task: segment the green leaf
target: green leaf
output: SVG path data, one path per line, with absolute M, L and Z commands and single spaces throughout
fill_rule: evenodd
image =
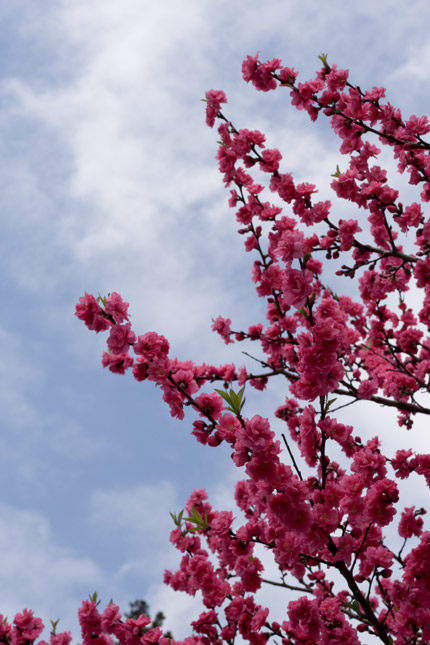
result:
M 238 395 L 240 399 L 240 412 L 243 408 L 246 400 L 244 396 L 245 388 L 245 386 L 244 385 L 241 389 L 240 391 L 239 389 Z
M 51 634 L 56 634 L 56 629 L 58 624 L 60 620 L 60 619 L 55 620 L 55 621 L 51 619 L 50 621 L 52 626 Z
M 245 403 L 244 393 L 245 389 L 244 385 L 237 393 L 231 388 L 229 393 L 219 389 L 214 389 L 223 399 L 227 403 L 229 407 L 226 408 L 226 410 L 230 411 L 239 416 L 243 407 Z
M 318 58 L 323 64 L 326 70 L 329 70 L 330 68 L 328 64 L 327 59 L 328 54 L 326 53 L 321 53 L 318 57 Z
M 195 531 L 201 529 L 205 530 L 209 527 L 207 519 L 207 513 L 205 513 L 204 519 L 201 515 L 197 509 L 193 505 L 192 507 L 191 513 L 189 517 L 184 518 L 184 520 L 196 525 L 196 527 L 192 527 L 189 531 Z
M 95 603 L 97 607 L 100 604 L 101 600 L 102 599 L 98 599 L 98 595 L 96 591 L 91 595 L 89 595 L 89 597 L 90 601 Z
M 340 176 L 341 172 L 339 166 L 340 165 L 336 165 L 336 169 L 335 173 L 331 174 L 332 177 L 337 178 Z
M 338 398 L 334 398 L 327 401 L 325 408 L 326 411 L 328 411 L 330 407 L 337 399 Z
M 229 394 L 222 390 L 215 389 L 215 390 L 223 399 L 228 405 L 227 409 L 226 407 L 225 409 L 234 413 L 233 404 L 231 397 Z
M 347 606 L 352 609 L 358 614 L 361 615 L 361 607 L 360 603 L 356 600 L 354 600 L 352 601 L 347 603 Z
M 183 516 L 183 510 L 181 510 L 181 512 L 177 515 L 171 512 L 169 512 L 176 526 L 181 527 L 181 524 Z
M 225 390 L 215 389 L 215 393 L 216 391 L 230 406 L 230 398 L 229 394 L 224 391 Z
M 231 389 L 230 392 L 230 396 L 232 403 L 232 407 L 238 407 L 240 400 L 237 394 Z

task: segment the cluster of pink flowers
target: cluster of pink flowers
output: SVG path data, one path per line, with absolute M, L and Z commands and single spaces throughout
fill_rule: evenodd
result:
M 150 627 L 151 619 L 143 613 L 138 619 L 129 618 L 123 622 L 118 606 L 111 602 L 101 614 L 98 609 L 99 602 L 95 593 L 91 599 L 83 602 L 78 612 L 79 621 L 82 633 L 83 645 L 140 645 L 152 645 L 156 643 L 163 645 L 169 645 L 169 638 L 164 637 L 160 627 Z M 42 634 L 44 627 L 41 619 L 33 616 L 33 612 L 25 608 L 22 613 L 16 615 L 12 625 L 0 615 L 0 641 L 6 645 L 28 645 L 32 643 Z M 56 633 L 57 622 L 52 623 L 52 631 L 50 636 L 49 645 L 69 645 L 72 639 L 70 632 Z M 37 645 L 48 645 L 47 641 L 39 640 Z
M 337 170 L 331 185 L 338 198 L 353 202 L 368 216 L 355 220 L 336 219 L 330 201 L 315 201 L 315 185 L 295 182 L 291 173 L 281 171 L 282 155 L 277 149 L 266 148 L 265 135 L 256 130 L 237 130 L 220 110 L 227 101 L 224 92 L 212 90 L 206 93 L 206 121 L 211 128 L 218 120 L 221 143 L 216 157 L 248 252 L 257 253 L 251 274 L 259 297 L 266 301 L 266 323 L 251 324 L 247 331 L 233 331 L 231 319 L 218 316 L 211 327 L 227 342 L 259 342 L 264 354 L 258 374 L 232 364 L 216 366 L 173 359 L 167 339 L 154 331 L 137 336 L 129 321 L 128 306 L 116 292 L 98 300 L 87 294 L 80 299 L 75 314 L 92 330 L 109 332 L 102 365 L 121 375 L 130 369 L 136 381 L 152 381 L 160 388 L 173 416 L 182 419 L 187 405 L 196 412 L 192 433 L 203 445 L 229 444 L 233 461 L 247 476 L 236 485 L 235 499 L 243 519 L 234 521 L 232 512 L 212 509 L 204 490 L 194 491 L 176 521 L 170 540 L 183 555 L 177 572 L 165 571 L 165 583 L 190 595 L 201 594 L 206 610 L 191 624 L 192 634 L 183 644 L 233 643 L 237 635 L 256 645 L 273 640 L 284 645 L 359 643 L 362 632 L 386 644 L 430 643 L 430 531 L 424 531 L 424 508 L 400 507 L 397 480 L 413 476 L 430 487 L 430 455 L 414 453 L 410 448 L 384 456 L 378 436 L 365 442 L 335 416 L 334 400 L 358 404 L 361 399 L 398 409 L 399 433 L 411 428 L 417 414 L 430 415 L 421 395 L 430 390 L 430 227 L 422 206 L 430 200 L 430 144 L 426 140 L 430 124 L 426 117 L 403 119 L 399 110 L 384 102 L 384 89 L 374 88 L 368 93 L 349 83 L 348 72 L 329 65 L 321 55 L 322 66 L 313 80 L 297 84 L 297 73 L 277 59 L 262 63 L 257 55 L 243 61 L 243 78 L 262 91 L 289 88 L 293 105 L 315 120 L 323 114 L 341 140 L 340 152 L 349 158 L 347 170 Z M 79 611 L 84 641 L 110 643 L 112 634 L 123 644 L 164 642 L 161 633 L 141 630 L 148 620 L 122 623 L 116 605 L 110 605 L 101 616 L 94 603 L 86 602 Z M 266 417 L 245 417 L 245 385 L 262 391 L 274 376 L 285 378 L 287 396 L 275 410 L 275 423 L 283 424 L 310 475 L 305 476 L 285 434 L 277 435 Z M 407 171 L 410 184 L 420 187 L 419 202 L 403 206 L 397 190 L 388 185 L 387 173 L 373 162 L 380 153 L 377 143 L 391 148 L 400 173 Z M 267 583 L 301 595 L 287 603 L 285 615 L 278 621 L 256 599 L 255 593 Z M 5 644 L 33 642 L 40 634 L 41 622 L 30 614 L 15 618 L 15 628 L 3 626 Z M 338 285 L 343 278 L 358 278 L 360 301 L 333 291 L 326 281 L 331 261 Z M 272 555 L 280 578 L 268 581 L 258 552 L 262 548 Z M 416 312 L 407 293 L 412 286 L 423 294 Z M 260 171 L 268 181 L 259 183 L 253 174 Z M 403 541 L 401 549 L 395 549 L 395 532 Z M 268 189 L 276 201 L 262 198 Z M 341 464 L 332 455 L 342 453 Z

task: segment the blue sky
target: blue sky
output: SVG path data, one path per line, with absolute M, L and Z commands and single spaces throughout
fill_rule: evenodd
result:
M 205 125 L 202 98 L 207 89 L 225 89 L 229 99 L 228 114 L 238 127 L 261 128 L 284 155 L 285 168 L 319 185 L 321 194 L 330 196 L 329 181 L 339 157 L 327 123 L 312 124 L 289 105 L 287 93 L 259 94 L 240 79 L 242 58 L 261 50 L 263 59 L 277 57 L 299 70 L 304 81 L 318 68 L 317 54 L 328 51 L 329 61 L 350 69 L 352 80 L 363 87 L 386 86 L 388 99 L 406 114 L 427 112 L 430 53 L 428 2 L 412 0 L 395 6 L 389 1 L 352 3 L 332 1 L 228 1 L 56 0 L 5 0 L 1 5 L 0 134 L 0 256 L 2 294 L 0 388 L 0 612 L 9 616 L 28 606 L 46 621 L 60 617 L 62 629 L 75 629 L 78 604 L 96 589 L 105 603 L 112 597 L 126 611 L 128 602 L 143 596 L 154 610 L 162 607 L 176 636 L 186 635 L 186 621 L 196 613 L 195 600 L 167 591 L 161 583 L 163 569 L 179 562 L 168 542 L 171 510 L 180 510 L 192 489 L 206 487 L 220 509 L 229 505 L 234 474 L 226 451 L 200 447 L 189 434 L 191 422 L 174 422 L 156 389 L 104 371 L 100 363 L 104 340 L 87 331 L 72 313 L 81 294 L 119 291 L 129 303 L 133 326 L 139 334 L 153 329 L 168 336 L 174 354 L 202 362 L 245 362 L 238 349 L 227 347 L 210 330 L 212 316 L 231 316 L 237 329 L 263 319 L 249 279 L 250 258 L 244 252 L 214 159 L 217 135 Z M 267 414 L 285 394 L 276 388 L 265 395 L 251 397 L 249 411 Z M 355 417 L 365 433 L 370 419 L 366 411 Z M 387 434 L 399 432 L 389 420 Z

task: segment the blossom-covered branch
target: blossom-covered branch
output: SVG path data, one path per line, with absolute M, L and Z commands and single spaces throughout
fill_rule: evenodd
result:
M 183 419 L 185 407 L 194 411 L 192 433 L 200 443 L 212 447 L 227 443 L 234 464 L 246 474 L 234 490 L 240 519 L 229 510 L 214 510 L 204 490 L 192 491 L 183 511 L 172 515 L 175 525 L 170 540 L 182 555 L 178 571 L 165 571 L 165 582 L 177 591 L 200 595 L 206 608 L 191 625 L 191 633 L 183 644 L 233 643 L 238 636 L 255 645 L 282 641 L 283 645 L 360 643 L 360 633 L 386 644 L 430 643 L 430 531 L 424 531 L 425 509 L 412 505 L 402 508 L 396 480 L 417 475 L 424 488 L 430 486 L 430 455 L 415 453 L 408 444 L 393 455 L 385 454 L 378 435 L 365 441 L 335 415 L 338 408 L 364 400 L 399 410 L 399 430 L 405 437 L 417 414 L 429 415 L 430 365 L 430 222 L 424 211 L 430 199 L 430 124 L 426 117 L 403 118 L 399 110 L 386 101 L 382 87 L 366 91 L 348 81 L 348 72 L 329 65 L 325 56 L 315 78 L 300 84 L 296 71 L 275 59 L 262 64 L 257 56 L 248 56 L 242 65 L 243 77 L 261 91 L 288 89 L 294 107 L 308 113 L 312 121 L 324 115 L 341 141 L 340 152 L 348 161 L 346 171 L 337 166 L 330 183 L 336 197 L 358 207 L 357 219 L 343 220 L 329 200 L 318 201 L 314 184 L 299 182 L 282 165 L 281 151 L 267 147 L 264 133 L 235 127 L 221 109 L 228 100 L 221 89 L 206 92 L 206 121 L 212 128 L 217 122 L 220 143 L 216 157 L 247 252 L 256 254 L 251 274 L 258 296 L 266 302 L 266 322 L 251 321 L 247 329 L 233 332 L 231 319 L 219 315 L 211 327 L 227 343 L 254 343 L 263 353 L 256 358 L 263 370 L 254 375 L 247 367 L 231 364 L 216 366 L 173 358 L 167 338 L 151 330 L 138 336 L 129 321 L 128 305 L 117 292 L 100 299 L 86 293 L 76 306 L 76 315 L 90 330 L 109 333 L 102 364 L 118 375 L 130 370 L 136 380 L 153 382 L 161 391 L 173 417 Z M 122 621 L 114 604 L 101 613 L 88 601 L 80 610 L 84 644 L 110 644 L 114 635 L 123 645 L 164 641 L 161 633 L 142 632 L 147 616 L 135 624 Z M 247 416 L 246 398 L 250 387 L 263 392 L 271 378 L 285 378 L 285 394 L 270 420 L 259 415 Z M 408 172 L 410 185 L 418 187 L 417 201 L 404 205 L 398 190 L 388 184 L 387 172 L 375 163 L 380 151 L 376 144 L 390 147 L 400 173 Z M 32 643 L 40 634 L 40 624 L 29 613 L 17 616 L 13 628 L 4 623 L 2 641 L 7 645 Z M 261 585 L 270 585 L 293 594 L 283 617 L 275 616 L 257 600 Z M 267 578 L 262 553 L 271 557 L 279 573 L 279 581 Z M 52 635 L 51 645 L 68 643 L 68 636 Z M 408 296 L 412 286 L 422 296 L 418 304 Z M 350 279 L 358 279 L 358 295 L 351 295 Z M 285 437 L 287 431 L 301 457 L 297 457 Z M 395 548 L 397 535 L 404 541 L 400 549 Z

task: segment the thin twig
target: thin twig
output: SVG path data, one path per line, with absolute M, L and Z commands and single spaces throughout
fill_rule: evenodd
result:
M 303 478 L 295 460 L 294 456 L 291 450 L 287 441 L 284 433 L 281 434 L 281 435 L 287 448 L 289 454 L 292 461 L 294 465 L 294 467 L 298 475 L 300 480 L 303 481 Z
M 273 581 L 261 578 L 261 581 L 264 583 L 285 588 L 291 590 L 309 593 L 309 594 L 313 594 L 312 590 L 305 587 L 299 587 L 292 585 L 287 584 Z

